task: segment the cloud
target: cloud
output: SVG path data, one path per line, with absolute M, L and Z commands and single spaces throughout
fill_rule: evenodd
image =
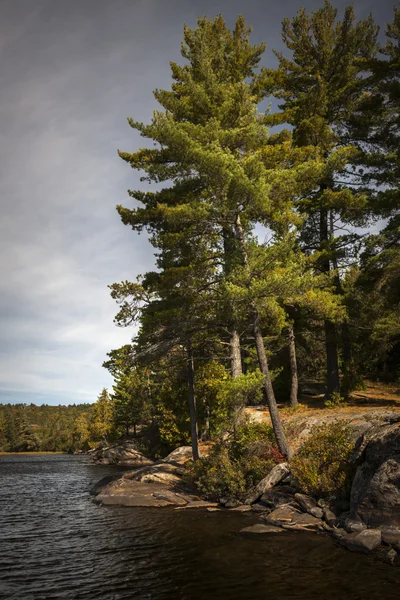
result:
M 183 25 L 185 21 L 194 26 L 197 15 L 223 13 L 231 24 L 242 9 L 242 3 L 229 0 L 188 2 L 184 0 L 114 0 L 55 2 L 51 0 L 8 0 L 0 4 L 0 270 L 0 401 L 61 402 L 93 401 L 102 387 L 111 385 L 111 379 L 101 365 L 107 351 L 129 341 L 133 331 L 117 329 L 112 321 L 117 308 L 109 296 L 107 284 L 125 279 L 133 279 L 154 265 L 153 251 L 145 235 L 138 236 L 122 225 L 115 210 L 115 204 L 130 205 L 126 190 L 143 186 L 134 172 L 117 157 L 117 149 L 132 150 L 144 143 L 127 125 L 126 116 L 147 121 L 156 105 L 151 92 L 156 87 L 168 87 L 170 83 L 169 60 L 178 60 Z M 266 39 L 271 46 L 279 42 L 280 18 L 298 8 L 296 1 L 277 6 L 271 20 L 270 7 L 262 8 L 257 0 L 248 0 L 244 15 L 256 25 L 254 40 Z

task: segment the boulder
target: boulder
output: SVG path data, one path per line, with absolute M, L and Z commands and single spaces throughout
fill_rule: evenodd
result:
M 283 529 L 277 526 L 260 524 L 256 524 L 251 526 L 244 528 L 240 531 L 240 535 L 247 537 L 261 537 L 265 535 L 275 534 L 278 533 L 282 533 Z
M 181 481 L 181 478 L 183 474 L 182 468 L 178 467 L 171 463 L 165 463 L 161 461 L 155 464 L 137 471 L 127 476 L 143 483 L 154 483 L 175 484 Z
M 294 489 L 287 485 L 283 485 L 271 489 L 264 493 L 261 497 L 261 502 L 269 507 L 278 508 L 281 506 L 291 503 L 294 499 Z
M 126 441 L 115 445 L 97 448 L 90 456 L 90 460 L 98 464 L 104 464 L 109 465 L 113 464 L 121 466 L 129 466 L 134 468 L 138 468 L 153 464 L 153 461 L 149 459 L 137 450 L 135 442 L 130 441 Z
M 322 509 L 324 514 L 324 518 L 326 522 L 330 527 L 334 527 L 335 524 L 336 526 L 337 517 L 335 513 L 327 507 L 326 507 Z
M 192 450 L 192 446 L 181 446 L 176 449 L 161 461 L 165 463 L 170 463 L 175 465 L 184 466 L 187 462 L 193 458 Z
M 361 532 L 367 528 L 365 524 L 359 518 L 353 519 L 349 517 L 345 517 L 347 518 L 344 521 L 344 529 L 349 533 Z
M 280 463 L 273 468 L 268 475 L 259 482 L 253 492 L 248 495 L 245 501 L 246 504 L 251 504 L 255 502 L 264 494 L 273 487 L 282 481 L 290 472 L 290 468 L 288 463 Z
M 347 534 L 339 538 L 339 542 L 349 550 L 356 552 L 362 552 L 366 553 L 371 551 L 378 547 L 381 543 L 381 532 L 377 529 L 365 529 L 364 531 Z
M 371 528 L 400 528 L 400 423 L 395 423 L 384 427 L 376 428 L 367 441 L 363 443 L 364 449 L 359 459 L 361 463 L 358 467 L 352 484 L 350 506 L 350 514 L 351 518 L 360 520 Z
M 272 525 L 290 529 L 292 529 L 316 531 L 321 524 L 321 520 L 307 513 L 301 512 L 290 506 L 286 506 L 277 509 L 267 515 L 262 515 L 263 520 Z

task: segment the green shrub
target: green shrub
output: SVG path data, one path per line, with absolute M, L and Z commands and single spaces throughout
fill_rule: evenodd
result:
M 324 406 L 327 408 L 331 409 L 343 407 L 347 406 L 347 404 L 345 400 L 341 395 L 339 392 L 333 392 L 330 398 L 324 402 Z
M 210 499 L 217 500 L 222 497 L 234 498 L 243 501 L 248 491 L 254 487 L 279 462 L 283 460 L 273 441 L 272 427 L 264 423 L 257 423 L 247 422 L 237 428 L 233 435 L 226 440 L 214 446 L 208 456 L 199 459 L 191 468 L 189 475 L 189 480 L 194 483 L 200 492 Z
M 313 496 L 322 496 L 340 492 L 345 494 L 349 492 L 352 470 L 349 460 L 355 446 L 348 426 L 344 420 L 338 420 L 332 423 L 313 427 L 310 436 L 291 460 L 291 470 L 303 491 Z

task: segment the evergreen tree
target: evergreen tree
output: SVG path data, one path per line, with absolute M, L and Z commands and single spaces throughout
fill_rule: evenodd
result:
M 371 17 L 364 21 L 355 22 L 354 10 L 352 6 L 347 7 L 342 21 L 337 21 L 337 11 L 328 1 L 323 7 L 309 16 L 303 7 L 294 19 L 283 21 L 282 37 L 285 44 L 291 52 L 291 58 L 285 57 L 283 53 L 276 53 L 279 63 L 278 69 L 265 69 L 263 86 L 266 92 L 283 101 L 280 107 L 281 111 L 270 116 L 269 123 L 275 125 L 286 123 L 293 127 L 293 140 L 298 147 L 313 145 L 325 162 L 326 168 L 313 192 L 297 200 L 296 205 L 299 211 L 308 216 L 303 231 L 304 248 L 306 252 L 318 252 L 320 257 L 319 268 L 322 273 L 331 274 L 340 293 L 339 260 L 345 261 L 355 239 L 354 234 L 337 236 L 336 232 L 345 224 L 359 224 L 365 214 L 367 200 L 365 190 L 358 188 L 362 182 L 350 168 L 357 158 L 357 148 L 352 136 L 351 120 L 354 112 L 358 109 L 369 84 L 368 69 L 377 50 L 376 38 L 378 30 Z M 328 395 L 340 390 L 336 325 L 329 319 L 325 319 Z M 344 355 L 349 357 L 348 343 Z

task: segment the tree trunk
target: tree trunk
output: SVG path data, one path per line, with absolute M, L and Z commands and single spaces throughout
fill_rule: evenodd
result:
M 240 339 L 239 334 L 236 328 L 236 324 L 233 324 L 230 329 L 230 352 L 231 370 L 231 374 L 233 378 L 239 377 L 242 373 L 242 365 L 241 354 Z
M 273 389 L 264 343 L 259 321 L 259 315 L 257 310 L 254 307 L 252 312 L 253 330 L 259 366 L 261 371 L 264 375 L 264 390 L 274 432 L 277 444 L 280 452 L 290 458 L 292 454 L 291 450 L 286 439 L 279 413 Z
M 340 329 L 343 363 L 343 370 L 346 374 L 349 363 L 351 359 L 351 350 L 350 333 L 347 319 L 345 319 L 341 325 Z M 338 263 L 335 255 L 332 261 L 334 269 L 336 273 L 336 277 L 335 277 L 337 293 L 343 296 L 344 293 L 340 277 Z M 334 240 L 334 232 L 333 211 L 330 211 L 330 236 L 331 240 Z
M 253 332 L 258 359 L 259 367 L 264 376 L 263 386 L 271 421 L 279 451 L 288 458 L 292 457 L 292 452 L 285 435 L 279 413 L 273 389 L 262 333 L 259 321 L 259 314 L 254 302 L 251 302 Z M 240 245 L 244 266 L 248 268 L 248 258 L 244 240 L 243 230 L 240 219 L 239 213 L 236 218 L 235 229 L 235 233 Z
M 291 378 L 290 397 L 290 406 L 298 406 L 298 376 L 296 355 L 295 338 L 293 325 L 288 328 L 289 349 L 290 369 Z
M 329 398 L 335 392 L 340 392 L 340 385 L 339 372 L 338 357 L 336 333 L 336 324 L 326 318 L 324 324 L 325 328 L 326 362 L 327 368 L 327 397 Z M 321 209 L 320 214 L 320 249 L 323 251 L 328 251 L 329 238 L 330 240 L 328 225 L 328 213 L 326 209 Z M 330 270 L 330 263 L 329 258 L 325 258 L 321 266 L 323 272 L 329 274 Z
M 233 313 L 232 307 L 231 303 L 227 303 L 226 310 L 227 319 L 232 321 L 229 326 L 230 338 L 229 342 L 230 346 L 230 352 L 231 374 L 234 379 L 242 374 L 242 365 L 240 345 L 240 339 Z M 229 276 L 235 263 L 234 258 L 237 251 L 235 244 L 235 236 L 231 227 L 224 226 L 222 234 L 223 236 L 224 262 L 224 273 L 226 277 Z
M 196 405 L 196 401 L 194 381 L 194 365 L 191 341 L 188 339 L 187 348 L 188 378 L 189 404 L 191 435 L 191 440 L 193 460 L 196 461 L 200 458 L 198 443 L 198 426 Z

